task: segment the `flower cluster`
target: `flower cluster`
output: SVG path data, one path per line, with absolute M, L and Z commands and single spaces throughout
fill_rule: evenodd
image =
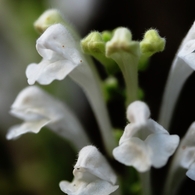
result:
M 42 59 L 40 63 L 33 63 L 29 65 L 26 70 L 26 74 L 29 86 L 22 90 L 11 107 L 11 114 L 25 121 L 20 125 L 16 125 L 10 128 L 7 134 L 7 139 L 15 139 L 28 132 L 37 133 L 46 126 L 50 129 L 70 142 L 75 150 L 79 152 L 77 161 L 74 167 L 73 173 L 74 177 L 72 182 L 66 181 L 61 181 L 59 185 L 61 190 L 68 195 L 108 195 L 112 193 L 120 195 L 123 191 L 120 187 L 122 183 L 128 182 L 122 176 L 118 178 L 113 166 L 112 161 L 118 161 L 123 166 L 134 167 L 141 179 L 142 190 L 139 194 L 148 195 L 152 195 L 151 177 L 144 177 L 150 174 L 151 166 L 155 169 L 163 167 L 167 164 L 169 157 L 173 155 L 168 172 L 167 171 L 168 178 L 165 182 L 163 195 L 176 195 L 180 184 L 185 177 L 185 172 L 187 168 L 186 175 L 193 180 L 195 180 L 195 142 L 193 139 L 195 132 L 195 126 L 194 122 L 181 141 L 178 135 L 171 135 L 168 130 L 175 104 L 179 94 L 185 81 L 195 68 L 195 41 L 194 24 L 183 41 L 176 55 L 169 75 L 161 109 L 159 121 L 157 122 L 150 118 L 150 110 L 148 106 L 139 96 L 138 71 L 149 61 L 150 57 L 156 53 L 164 50 L 165 46 L 165 39 L 160 36 L 157 30 L 153 29 L 148 30 L 145 34 L 143 40 L 137 41 L 132 40 L 132 35 L 129 29 L 122 27 L 117 28 L 112 31 L 96 32 L 92 32 L 82 40 L 70 25 L 66 24 L 60 15 L 56 10 L 47 10 L 35 23 L 35 27 L 41 34 L 36 43 L 36 48 Z M 93 111 L 100 129 L 105 151 L 104 155 L 93 145 L 82 125 L 73 112 L 66 103 L 62 102 L 34 84 L 37 82 L 41 85 L 48 85 L 55 80 L 62 80 L 68 76 L 77 83 L 84 91 Z M 128 123 L 121 133 L 118 145 L 109 116 L 103 91 L 104 82 L 100 78 L 93 62 L 91 56 L 100 62 L 105 68 L 108 74 L 108 78 L 113 78 L 116 83 L 112 83 L 114 90 L 118 90 L 116 72 L 121 72 L 124 78 L 126 103 L 127 110 L 126 114 Z

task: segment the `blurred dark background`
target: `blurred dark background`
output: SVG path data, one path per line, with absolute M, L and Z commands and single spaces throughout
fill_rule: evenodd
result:
M 154 55 L 151 59 L 150 64 L 147 70 L 139 73 L 139 83 L 145 94 L 144 100 L 147 102 L 151 110 L 152 118 L 157 120 L 165 84 L 172 61 L 181 41 L 195 20 L 194 3 L 192 0 L 166 0 L 162 1 L 148 0 L 119 0 L 101 0 L 92 7 L 88 7 L 94 11 L 88 17 L 88 22 L 84 22 L 79 27 L 73 18 L 72 22 L 70 17 L 69 19 L 78 29 L 83 37 L 93 30 L 101 31 L 106 30 L 111 30 L 119 26 L 123 26 L 128 27 L 131 31 L 135 40 L 141 40 L 145 31 L 150 28 L 154 28 L 158 29 L 161 36 L 166 38 L 166 47 L 164 52 Z M 0 195 L 30 195 L 53 194 L 57 195 L 63 194 L 58 187 L 59 180 L 70 179 L 72 176 L 72 167 L 76 158 L 75 153 L 68 144 L 45 129 L 37 135 L 26 135 L 15 141 L 5 141 L 5 134 L 8 127 L 14 125 L 13 121 L 1 127 L 2 131 L 0 139 Z M 35 41 L 38 36 L 33 29 L 32 24 L 46 8 L 59 8 L 63 14 L 62 7 L 55 7 L 55 2 L 39 1 L 30 0 L 26 1 L 22 0 L 4 0 L 0 6 L 5 5 L 4 15 L 2 14 L 0 22 L 0 40 L 9 40 L 9 37 L 5 36 L 6 29 L 5 18 L 9 15 L 8 21 L 13 22 L 12 26 L 16 25 L 13 20 L 16 18 L 20 21 L 20 32 L 9 32 L 10 35 L 17 34 L 19 39 L 23 39 L 22 30 L 24 26 L 25 35 L 30 39 L 28 46 L 35 50 Z M 195 119 L 194 113 L 195 107 L 195 88 L 193 84 L 195 83 L 195 76 L 193 73 L 185 84 L 175 110 L 171 126 L 171 133 L 175 133 L 182 137 L 189 126 Z M 124 124 L 125 120 L 125 108 L 118 102 L 109 107 L 112 121 L 115 126 Z M 85 127 L 90 131 L 90 128 L 95 128 L 96 122 L 87 103 L 84 112 L 80 112 L 80 118 L 84 120 Z M 14 100 L 16 95 L 26 84 L 24 72 L 27 65 L 33 61 L 29 58 L 20 66 L 21 75 L 18 90 L 10 100 Z M 194 195 L 194 190 L 195 183 L 187 178 L 181 189 L 181 195 Z M 155 182 L 156 190 L 156 194 L 161 191 L 163 176 L 164 169 L 152 171 L 157 180 Z M 12 46 L 8 46 L 11 51 L 15 51 Z M 83 4 L 81 0 L 78 0 L 79 4 Z M 64 4 L 69 3 L 69 1 L 64 1 Z M 14 64 L 8 64 L 11 68 Z M 95 139 L 93 143 L 99 143 Z M 90 133 L 92 139 L 94 134 Z M 3 110 L 3 112 L 8 112 L 8 110 Z M 13 87 L 15 83 L 10 84 Z M 16 48 L 20 50 L 20 46 Z M 6 57 L 10 57 L 7 53 Z M 4 93 L 2 89 L 0 93 Z M 4 120 L 0 118 L 0 122 Z M 92 123 L 87 122 L 92 121 Z

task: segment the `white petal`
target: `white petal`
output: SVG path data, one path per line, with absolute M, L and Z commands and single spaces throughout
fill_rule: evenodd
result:
M 149 135 L 145 141 L 149 149 L 149 151 L 148 156 L 149 154 L 152 162 L 152 164 L 155 168 L 159 168 L 165 165 L 168 160 L 168 159 L 175 151 L 179 143 L 179 138 L 177 135 L 157 134 L 151 134 L 150 137 Z
M 151 119 L 149 119 L 148 122 L 148 129 L 149 129 L 151 133 L 164 134 L 169 134 L 167 130 L 165 129 L 164 128 L 164 127 L 160 125 L 160 124 L 155 121 Z
M 74 195 L 79 194 L 75 191 L 77 190 L 76 186 L 74 186 L 74 184 L 69 183 L 71 182 L 65 181 L 61 181 L 59 184 L 61 191 L 62 191 L 67 194 L 70 195 Z
M 195 23 L 194 21 L 191 27 L 187 33 L 187 34 L 183 40 L 181 45 L 180 48 L 182 48 L 184 44 L 185 45 L 188 41 L 195 39 L 195 32 L 194 34 L 195 30 Z
M 117 183 L 116 182 L 116 176 L 105 158 L 97 149 L 96 147 L 90 145 L 83 148 L 82 149 L 79 153 L 79 155 L 76 165 L 75 163 L 75 167 L 82 167 L 87 169 L 90 173 L 103 180 L 105 180 L 113 184 Z
M 74 166 L 73 174 L 75 179 L 78 180 L 82 180 L 86 182 L 91 182 L 95 180 L 99 179 L 97 176 L 92 173 L 90 169 L 78 166 Z
M 30 132 L 33 133 L 38 133 L 41 129 L 43 127 L 49 123 L 49 121 L 47 120 L 42 120 L 38 121 L 30 122 L 25 122 L 21 125 L 16 125 L 12 127 L 9 129 L 7 134 L 6 137 L 9 141 L 11 139 L 15 139 L 17 138 L 23 134 Z
M 184 44 L 180 51 L 179 50 L 178 56 L 182 58 L 189 54 L 192 54 L 190 53 L 194 52 L 195 48 L 195 39 L 191 39 L 193 40 L 190 40 Z
M 134 123 L 138 123 L 142 124 L 146 123 L 146 122 L 150 116 L 150 111 L 147 105 L 143 102 L 139 101 L 136 101 L 132 103 L 128 106 L 127 111 L 127 118 L 130 122 Z
M 120 145 L 124 142 L 128 141 L 136 132 L 140 130 L 139 128 L 141 127 L 136 125 L 137 124 L 131 123 L 127 125 L 126 126 L 124 130 L 123 134 L 120 139 L 119 141 L 119 145 Z
M 43 85 L 47 85 L 51 83 L 52 81 L 57 80 L 62 80 L 79 64 L 75 64 L 71 61 L 69 61 L 65 59 L 61 60 L 58 60 L 54 62 L 52 62 L 45 60 L 42 61 L 38 64 L 31 64 L 27 67 L 26 71 L 26 75 L 28 79 L 28 83 L 31 85 L 35 83 L 36 81 L 41 84 Z
M 117 185 L 113 185 L 108 182 L 104 180 L 96 180 L 96 181 L 91 183 L 87 186 L 85 190 L 87 191 L 85 192 L 89 192 L 86 195 L 108 195 L 117 190 L 118 188 L 118 186 Z M 84 193 L 80 193 L 80 195 L 84 195 L 86 194 Z
M 17 108 L 13 108 L 10 110 L 10 114 L 11 114 L 16 117 L 26 121 L 32 121 L 44 119 L 49 119 L 49 117 L 48 117 L 44 114 L 44 110 L 41 110 L 41 108 L 37 108 L 35 107 L 34 109 L 32 108 L 21 109 Z
M 27 132 L 31 132 L 38 133 L 42 127 L 46 125 L 52 130 L 59 135 L 71 142 L 76 148 L 80 150 L 84 146 L 90 143 L 88 138 L 82 126 L 72 111 L 68 107 L 68 106 L 64 104 L 47 93 L 40 88 L 36 86 L 29 86 L 21 91 L 17 97 L 15 101 L 11 107 L 11 114 L 25 121 L 22 125 L 12 127 L 7 136 L 8 139 L 11 139 Z
M 193 162 L 195 158 L 195 147 L 184 147 L 186 148 L 182 148 L 182 153 L 183 151 L 181 162 L 181 166 L 184 168 L 188 169 Z
M 183 46 L 181 50 L 179 51 L 178 56 L 179 57 L 188 65 L 194 70 L 195 70 L 195 51 L 194 53 L 195 49 L 195 40 L 191 40 L 189 41 L 185 44 Z
M 63 55 L 63 49 L 68 48 L 73 48 L 77 47 L 76 43 L 72 36 L 66 28 L 61 24 L 55 24 L 46 29 L 46 30 L 40 37 L 37 41 L 37 42 L 36 46 L 37 50 L 42 57 L 49 60 L 53 57 L 51 54 L 51 52 L 53 52 Z
M 11 107 L 11 114 L 25 120 L 36 120 L 44 118 L 49 118 L 53 120 L 54 121 L 59 119 L 62 118 L 64 110 L 63 104 L 59 101 L 58 101 L 54 98 L 42 90 L 38 87 L 34 86 L 29 86 L 31 87 L 27 87 L 24 89 L 19 93 Z
M 141 134 L 141 139 L 143 140 L 152 133 L 162 134 L 168 134 L 168 133 L 163 127 L 153 120 L 152 119 L 148 119 L 145 123 L 138 123 L 140 122 L 135 123 L 131 123 L 126 126 L 124 132 L 119 141 L 119 145 L 121 144 L 130 138 L 134 136 L 138 136 L 138 138 Z
M 149 170 L 151 165 L 151 162 L 149 157 L 147 148 L 143 141 L 138 138 L 132 137 L 134 138 L 129 139 L 129 141 L 124 142 L 113 150 L 113 155 L 117 161 L 118 161 L 128 166 L 132 166 L 138 170 L 139 172 L 143 172 Z
M 191 179 L 195 181 L 195 161 L 194 164 L 193 162 L 186 173 L 187 176 Z
M 36 46 L 39 53 L 44 59 L 38 64 L 31 64 L 27 67 L 26 71 L 26 75 L 28 79 L 28 83 L 32 85 L 36 81 L 42 84 L 46 85 L 51 83 L 54 79 L 60 80 L 64 79 L 71 71 L 83 62 L 83 58 L 81 54 L 78 50 L 78 45 L 68 31 L 62 24 L 56 24 L 49 27 L 41 36 L 37 41 L 37 45 Z
M 42 70 L 44 64 L 41 66 L 37 64 L 33 63 L 31 65 L 30 63 L 27 67 L 26 72 L 26 76 L 28 80 L 27 81 L 29 85 L 33 85 L 38 79 L 40 75 L 41 71 L 41 68 Z M 44 62 L 40 62 L 40 64 L 42 63 Z
M 88 183 L 86 183 L 82 181 L 75 181 L 75 180 L 71 183 L 70 183 L 66 181 L 61 181 L 59 185 L 60 185 L 60 188 L 63 192 L 68 194 L 69 195 L 108 195 L 117 190 L 118 186 L 115 186 L 106 181 L 102 180 L 96 180 L 92 182 Z

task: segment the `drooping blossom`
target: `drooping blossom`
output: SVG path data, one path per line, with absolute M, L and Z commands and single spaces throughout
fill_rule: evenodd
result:
M 150 169 L 151 165 L 156 168 L 159 168 L 163 166 L 167 163 L 168 158 L 173 154 L 177 147 L 179 143 L 179 137 L 176 135 L 170 135 L 167 130 L 166 130 L 160 125 L 156 122 L 150 118 L 150 111 L 147 105 L 143 102 L 139 101 L 135 101 L 128 106 L 127 111 L 127 118 L 130 123 L 126 126 L 123 134 L 119 141 L 119 146 L 113 150 L 113 154 L 116 160 L 128 166 L 132 166 L 140 172 L 144 172 Z
M 171 67 L 168 78 L 165 88 L 165 92 L 164 93 L 160 112 L 159 116 L 159 120 L 158 120 L 161 125 L 168 130 L 169 130 L 169 128 L 172 117 L 173 112 L 178 98 L 183 86 L 187 79 L 193 72 L 195 69 L 195 52 L 194 54 L 195 46 L 195 23 L 193 23 L 192 27 L 191 27 L 186 36 L 182 42 L 176 54 Z
M 74 167 L 73 173 L 74 177 L 73 181 L 72 182 L 66 181 L 61 181 L 59 185 L 60 185 L 61 190 L 65 193 L 69 195 L 108 195 L 117 190 L 118 186 L 119 185 L 115 185 L 117 179 L 115 174 L 109 165 L 104 156 L 100 153 L 96 147 L 89 145 L 83 148 L 82 148 L 80 152 L 79 151 L 78 159 Z
M 76 117 L 73 113 L 68 107 L 68 106 L 63 103 L 50 95 L 37 86 L 29 86 L 24 89 L 19 93 L 11 107 L 10 113 L 16 117 L 25 121 L 22 124 L 16 125 L 10 128 L 6 136 L 8 140 L 17 138 L 23 134 L 30 132 L 33 133 L 38 133 L 42 128 L 46 126 L 56 133 L 65 138 L 73 144 L 78 150 L 87 144 L 89 144 L 89 140 L 82 126 Z
M 171 163 L 169 171 L 167 175 L 167 179 L 165 185 L 164 194 L 170 195 L 172 194 L 176 194 L 178 191 L 181 184 L 184 180 L 186 176 L 195 181 L 195 138 L 194 140 L 195 134 L 195 122 L 193 122 L 190 126 L 185 135 L 182 139 Z

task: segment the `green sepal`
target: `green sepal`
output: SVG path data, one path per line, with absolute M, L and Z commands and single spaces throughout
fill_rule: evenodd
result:
M 112 32 L 111 34 L 109 31 L 105 31 L 102 33 L 95 31 L 93 32 L 92 32 L 84 38 L 81 41 L 81 47 L 84 53 L 92 56 L 104 66 L 108 74 L 114 74 L 119 71 L 119 69 L 115 61 L 105 56 L 105 47 L 106 41 L 108 41 L 111 37 Z
M 140 43 L 140 47 L 142 55 L 145 55 L 149 57 L 158 52 L 162 52 L 164 50 L 166 41 L 164 37 L 163 39 L 159 34 L 158 31 L 154 29 L 151 29 L 147 31 L 146 32 L 143 39 Z

